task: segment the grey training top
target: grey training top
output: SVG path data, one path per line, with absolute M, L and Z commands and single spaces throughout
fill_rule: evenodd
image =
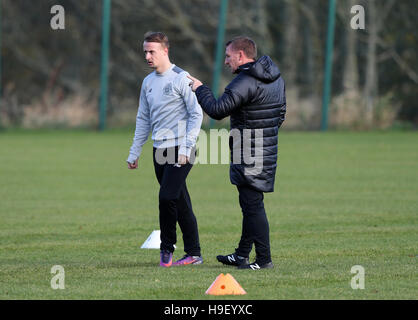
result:
M 175 146 L 179 146 L 179 153 L 190 157 L 191 150 L 195 146 L 202 122 L 203 115 L 202 110 L 193 91 L 189 85 L 191 81 L 187 77 L 188 73 L 173 64 L 168 70 L 160 74 L 155 71 L 148 75 L 143 81 L 141 89 L 139 106 L 136 121 L 136 127 L 135 134 L 127 161 L 132 163 L 139 158 L 143 146 L 147 140 L 151 130 L 152 134 L 152 139 L 156 148 L 166 148 Z

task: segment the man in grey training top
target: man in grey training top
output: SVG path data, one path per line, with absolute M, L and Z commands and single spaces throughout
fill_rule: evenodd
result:
M 193 92 L 189 86 L 190 81 L 187 77 L 188 73 L 171 63 L 169 57 L 169 44 L 167 36 L 160 32 L 150 32 L 145 35 L 143 46 L 146 62 L 154 71 L 143 80 L 137 117 L 135 134 L 127 161 L 129 169 L 137 169 L 142 147 L 147 140 L 151 130 L 154 143 L 153 154 L 155 173 L 160 186 L 159 197 L 159 217 L 161 234 L 160 257 L 160 266 L 165 267 L 176 265 L 201 264 L 203 260 L 201 256 L 197 222 L 193 210 L 186 184 L 186 178 L 191 169 L 195 153 L 195 146 L 202 122 L 202 111 Z M 176 240 L 176 225 L 177 221 L 183 234 L 185 256 L 173 263 L 172 259 Z

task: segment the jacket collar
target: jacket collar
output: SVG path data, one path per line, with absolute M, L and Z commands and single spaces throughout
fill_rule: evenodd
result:
M 244 70 L 248 70 L 255 62 L 254 60 L 254 62 L 250 62 L 239 66 L 234 73 L 237 74 L 238 74 L 242 71 Z

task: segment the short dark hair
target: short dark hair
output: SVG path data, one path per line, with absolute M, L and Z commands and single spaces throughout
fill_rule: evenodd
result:
M 236 51 L 242 50 L 248 58 L 252 59 L 256 59 L 257 55 L 257 48 L 256 44 L 251 38 L 244 36 L 239 36 L 234 38 L 226 43 L 226 47 L 227 47 L 231 44 L 233 50 Z
M 155 42 L 160 43 L 163 47 L 168 48 L 169 48 L 169 42 L 168 38 L 164 33 L 160 32 L 154 32 L 150 31 L 144 34 L 144 42 Z

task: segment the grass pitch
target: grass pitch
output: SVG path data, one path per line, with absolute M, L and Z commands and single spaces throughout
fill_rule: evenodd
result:
M 413 132 L 335 133 L 279 133 L 279 159 L 275 193 L 265 195 L 265 204 L 270 224 L 271 249 L 275 269 L 252 272 L 219 265 L 215 255 L 232 253 L 239 240 L 242 220 L 236 188 L 229 183 L 229 165 L 195 165 L 187 181 L 199 227 L 202 252 L 205 261 L 203 265 L 164 269 L 159 267 L 159 251 L 139 249 L 152 230 L 158 229 L 158 185 L 153 172 L 151 141 L 144 148 L 138 171 L 128 171 L 125 162 L 133 135 L 132 130 L 100 133 L 55 131 L 8 131 L 0 133 L 0 299 L 214 299 L 204 293 L 220 273 L 231 273 L 248 294 L 244 296 L 224 296 L 216 299 L 416 299 L 418 295 L 417 259 L 418 227 L 418 134 Z M 51 267 L 59 264 L 65 268 L 65 290 L 52 290 L 50 283 L 52 278 Z M 365 268 L 365 290 L 353 290 L 350 285 L 353 275 L 350 271 L 355 264 Z M 175 259 L 184 255 L 181 235 L 179 231 Z

